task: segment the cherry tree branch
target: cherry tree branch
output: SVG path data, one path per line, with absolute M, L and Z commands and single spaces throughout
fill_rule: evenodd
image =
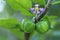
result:
M 47 4 L 46 4 L 45 9 L 41 14 L 41 16 L 40 14 L 36 20 L 35 18 L 35 23 L 36 23 L 42 19 L 44 17 L 51 6 L 51 4 L 52 0 L 48 0 Z

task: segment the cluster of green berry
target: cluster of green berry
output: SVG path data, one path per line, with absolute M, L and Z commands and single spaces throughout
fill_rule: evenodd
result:
M 49 30 L 50 26 L 49 27 L 50 24 L 48 20 L 43 18 L 42 20 L 35 24 L 33 21 L 26 19 L 24 19 L 22 20 L 20 29 L 24 31 L 22 32 L 31 33 L 33 32 L 36 31 L 43 34 L 47 32 Z

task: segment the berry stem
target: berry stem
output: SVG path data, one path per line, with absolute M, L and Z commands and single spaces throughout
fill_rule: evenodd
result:
M 52 0 L 48 0 L 47 5 L 46 3 L 45 10 L 40 14 L 42 15 L 39 15 L 37 19 L 35 20 L 35 24 L 36 23 L 42 19 L 44 17 L 51 6 L 51 4 Z M 37 20 L 38 20 L 38 21 L 37 22 Z
M 24 36 L 25 36 L 25 40 L 29 40 L 30 34 L 31 33 L 25 33 Z

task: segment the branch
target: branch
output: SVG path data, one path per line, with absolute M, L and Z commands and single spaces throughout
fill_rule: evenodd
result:
M 29 40 L 30 34 L 31 33 L 25 33 L 24 36 L 25 36 L 25 40 Z
M 51 4 L 52 0 L 48 0 L 47 4 L 46 4 L 45 9 L 41 14 L 41 16 L 40 14 L 36 20 L 35 18 L 35 23 L 36 23 L 42 19 L 44 17 L 51 6 Z

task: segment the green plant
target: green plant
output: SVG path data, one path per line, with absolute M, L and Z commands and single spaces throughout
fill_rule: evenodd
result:
M 37 33 L 38 32 L 39 34 L 43 35 L 46 33 L 52 28 L 51 25 L 53 25 L 54 26 L 56 24 L 56 21 L 54 19 L 56 18 L 56 16 L 50 16 L 50 15 L 47 15 L 47 13 L 49 13 L 49 11 L 48 10 L 50 10 L 51 6 L 52 6 L 54 5 L 60 3 L 60 1 L 57 1 L 57 2 L 52 2 L 52 0 L 5 0 L 6 1 L 6 7 L 5 7 L 8 13 L 8 14 L 11 13 L 12 15 L 9 16 L 12 17 L 12 18 L 8 18 L 8 19 L 2 19 L 2 20 L 0 20 L 0 27 L 6 28 L 12 31 L 12 33 L 13 33 L 16 35 L 20 38 L 21 37 L 21 39 L 23 39 L 24 40 L 24 36 L 25 36 L 25 40 L 29 40 L 29 38 L 30 38 L 31 34 L 33 34 L 34 32 Z M 22 17 L 17 17 L 18 15 L 17 16 L 15 15 L 15 17 L 13 18 L 13 16 L 16 13 L 16 14 L 19 14 L 19 13 L 22 14 Z M 51 13 L 55 13 L 55 12 L 51 12 Z M 20 14 L 19 16 L 21 16 Z M 29 17 L 27 18 L 27 17 Z M 28 19 L 28 18 L 30 18 Z M 20 19 L 18 20 L 18 19 Z M 53 8 L 52 9 L 53 9 Z M 56 11 L 57 12 L 57 11 Z M 16 12 L 17 12 L 17 13 Z M 17 17 L 17 18 L 16 18 Z M 26 18 L 25 18 L 26 17 Z M 22 33 L 23 32 L 23 33 Z M 40 40 L 40 39 L 39 40 Z

